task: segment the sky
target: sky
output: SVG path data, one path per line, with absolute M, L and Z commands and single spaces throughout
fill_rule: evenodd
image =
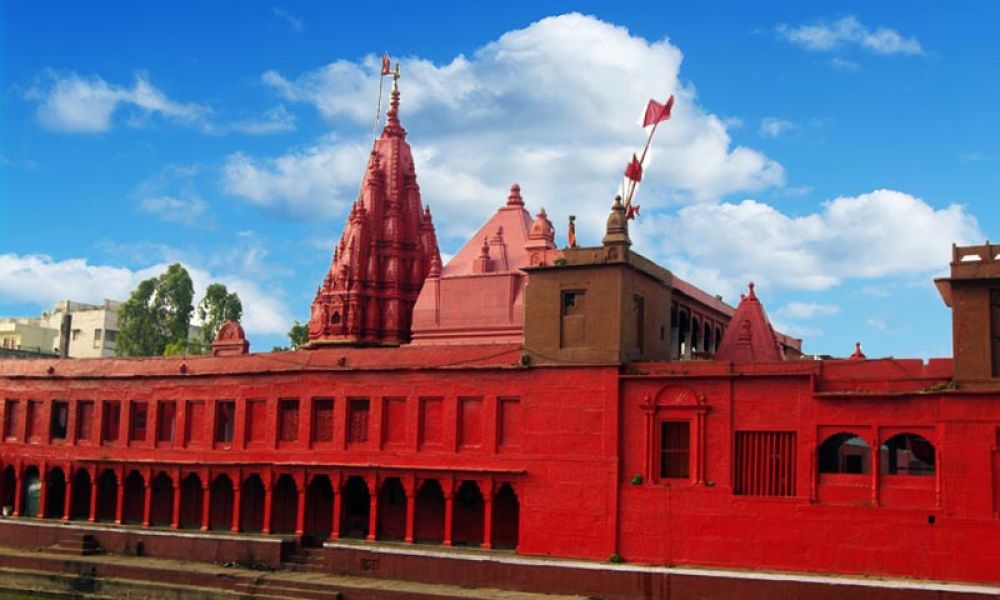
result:
M 734 305 L 751 279 L 777 328 L 803 339 L 805 352 L 847 356 L 859 340 L 869 358 L 951 356 L 950 314 L 933 286 L 933 278 L 947 275 L 951 244 L 977 244 L 999 236 L 997 200 L 1000 196 L 1000 5 L 987 2 L 636 2 L 247 2 L 0 2 L 0 315 L 34 316 L 60 300 L 125 299 L 137 283 L 179 260 L 190 270 L 199 294 L 214 280 L 239 293 L 252 351 L 284 344 L 292 320 L 305 321 L 360 183 L 372 137 L 378 90 L 378 59 L 385 51 L 400 63 L 401 119 L 408 132 L 424 203 L 432 207 L 443 257 L 451 256 L 504 201 L 511 183 L 519 183 L 529 211 L 545 208 L 564 246 L 567 215 L 575 214 L 580 245 L 597 245 L 626 162 L 647 140 L 640 120 L 648 99 L 676 96 L 673 116 L 656 131 L 636 200 L 642 210 L 631 226 L 633 249 Z

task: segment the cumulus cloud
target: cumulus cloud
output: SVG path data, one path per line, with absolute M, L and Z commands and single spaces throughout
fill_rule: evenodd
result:
M 286 109 L 284 105 L 278 105 L 258 117 L 232 122 L 228 127 L 233 131 L 250 135 L 263 135 L 291 131 L 295 130 L 295 116 Z
M 761 137 L 774 139 L 786 133 L 792 132 L 798 128 L 794 123 L 788 120 L 774 117 L 768 117 L 761 120 L 758 132 Z
M 204 217 L 208 206 L 199 196 L 195 195 L 181 197 L 162 195 L 164 196 L 145 197 L 140 202 L 140 210 L 157 216 L 166 221 L 191 226 L 201 226 L 205 225 Z
M 892 190 L 878 190 L 861 195 L 840 197 L 826 202 L 818 212 L 794 216 L 787 215 L 770 205 L 750 199 L 737 203 L 700 204 L 685 207 L 671 215 L 655 215 L 635 223 L 633 238 L 638 250 L 658 259 L 680 275 L 709 290 L 732 298 L 752 279 L 761 286 L 793 290 L 826 290 L 849 278 L 872 279 L 939 272 L 950 262 L 952 242 L 971 243 L 984 237 L 974 217 L 958 204 L 937 209 L 915 196 Z
M 796 26 L 782 24 L 777 27 L 778 35 L 793 44 L 811 51 L 827 51 L 850 45 L 884 55 L 922 55 L 924 51 L 916 37 L 906 37 L 893 29 L 882 27 L 872 30 L 867 27 L 855 16 L 848 16 L 836 21 Z
M 27 97 L 38 102 L 37 116 L 41 124 L 50 130 L 67 133 L 100 133 L 111 129 L 113 114 L 121 108 L 132 108 L 141 119 L 155 115 L 187 125 L 204 125 L 210 112 L 207 107 L 193 103 L 183 103 L 172 100 L 153 85 L 145 74 L 137 74 L 131 87 L 120 86 L 108 83 L 99 76 L 85 77 L 72 73 L 60 76 L 50 71 L 46 85 L 37 86 L 28 92 Z
M 44 255 L 22 255 L 8 253 L 0 255 L 0 302 L 33 303 L 45 308 L 57 301 L 67 299 L 98 304 L 106 298 L 124 300 L 141 280 L 156 276 L 167 268 L 168 263 L 161 263 L 138 269 L 92 264 L 82 258 L 56 260 Z M 282 300 L 263 290 L 259 283 L 237 275 L 215 274 L 209 271 L 189 264 L 185 265 L 194 282 L 196 302 L 202 297 L 207 286 L 213 282 L 220 282 L 240 295 L 245 311 L 242 323 L 249 333 L 284 334 L 291 322 L 291 313 Z
M 599 230 L 630 154 L 641 149 L 646 137 L 638 122 L 649 98 L 665 99 L 672 92 L 677 98 L 672 119 L 660 127 L 648 158 L 642 203 L 645 211 L 682 202 L 712 202 L 728 194 L 783 185 L 783 167 L 755 149 L 733 145 L 726 122 L 701 107 L 694 87 L 679 80 L 683 53 L 667 39 L 646 40 L 622 28 L 579 13 L 545 19 L 503 35 L 472 53 L 438 63 L 419 57 L 401 58 L 401 118 L 409 131 L 423 197 L 437 211 L 447 211 L 450 234 L 458 236 L 471 232 L 502 202 L 511 183 L 519 182 L 532 209 L 542 205 L 559 221 L 569 212 L 578 213 L 580 229 Z M 311 214 L 315 206 L 341 212 L 355 195 L 367 155 L 377 92 L 378 57 L 371 55 L 360 61 L 338 60 L 312 71 L 291 75 L 269 70 L 262 80 L 286 101 L 311 104 L 339 133 L 312 146 L 267 159 L 239 153 L 229 156 L 223 176 L 227 191 L 256 203 L 279 207 L 295 214 Z M 594 207 L 582 215 L 577 209 L 582 206 Z
M 822 316 L 827 316 L 839 313 L 840 309 L 838 306 L 830 304 L 795 302 L 791 302 L 778 309 L 775 313 L 781 317 L 793 319 L 811 319 Z

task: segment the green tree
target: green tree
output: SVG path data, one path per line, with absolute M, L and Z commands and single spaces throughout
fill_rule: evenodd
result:
M 290 341 L 292 349 L 297 350 L 304 346 L 309 341 L 308 328 L 308 324 L 300 324 L 296 319 L 293 323 L 288 333 L 288 337 Z
M 161 331 L 160 327 L 161 319 L 155 306 L 156 278 L 151 278 L 141 282 L 125 302 L 119 306 L 117 316 L 118 334 L 116 340 L 116 353 L 120 356 L 147 356 L 158 355 L 163 352 Z
M 207 287 L 204 298 L 199 302 L 197 309 L 197 316 L 201 323 L 201 340 L 204 347 L 210 347 L 222 323 L 228 320 L 239 321 L 243 310 L 241 301 L 235 292 L 229 292 L 224 284 L 214 283 Z
M 193 284 L 187 271 L 181 264 L 175 263 L 159 276 L 142 281 L 118 309 L 118 334 L 116 342 L 116 353 L 120 356 L 145 356 L 162 355 L 170 344 L 173 351 L 180 345 L 186 346 L 193 304 Z

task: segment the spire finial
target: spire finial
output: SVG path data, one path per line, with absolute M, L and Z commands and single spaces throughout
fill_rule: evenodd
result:
M 862 352 L 861 346 L 861 342 L 855 342 L 855 348 L 854 352 L 849 356 L 850 360 L 864 360 L 868 357 Z
M 754 289 L 756 284 L 751 280 L 748 284 L 748 293 L 745 298 L 748 300 L 757 300 Z
M 521 189 L 518 183 L 514 183 L 510 189 L 510 193 L 508 197 L 507 206 L 524 206 L 523 199 L 520 192 Z

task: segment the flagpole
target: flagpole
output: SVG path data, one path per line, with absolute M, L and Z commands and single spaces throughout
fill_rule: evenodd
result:
M 647 141 L 640 156 L 639 161 L 640 166 L 642 166 L 646 155 L 651 143 L 651 141 L 660 121 L 654 122 L 654 124 L 647 138 Z M 637 182 L 630 179 L 631 184 L 630 184 L 625 206 L 627 207 L 631 205 L 631 201 L 634 195 L 635 189 Z
M 381 101 L 383 93 L 384 79 L 385 74 L 380 66 L 380 76 L 378 100 L 377 105 L 373 130 L 373 139 L 377 139 L 378 135 L 378 127 L 381 115 Z

